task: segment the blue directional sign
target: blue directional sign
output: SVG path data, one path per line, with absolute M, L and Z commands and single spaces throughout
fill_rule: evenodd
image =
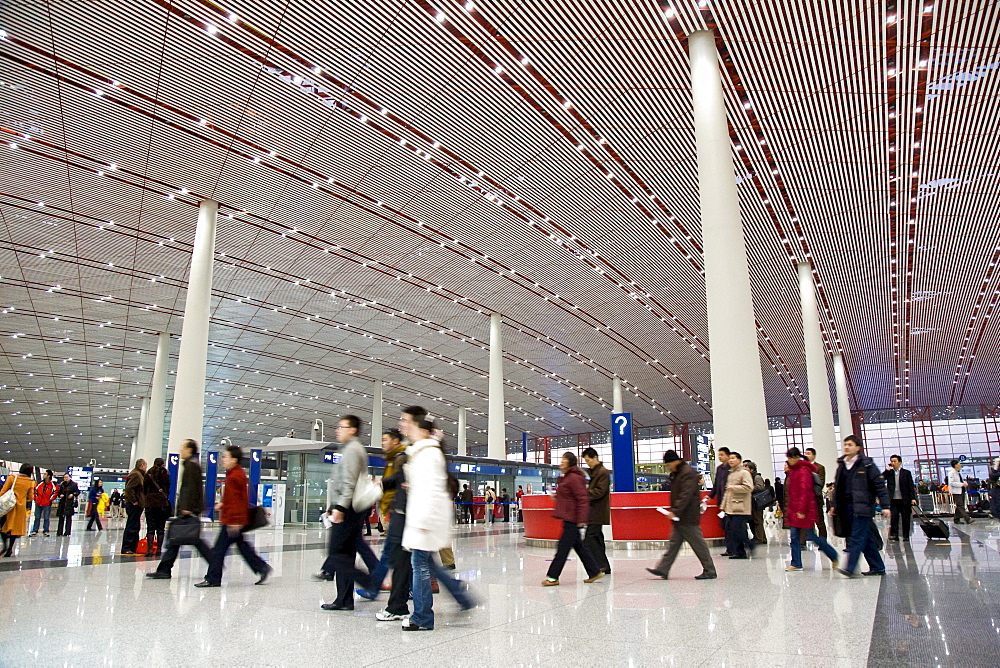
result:
M 179 453 L 170 453 L 168 456 L 168 470 L 170 477 L 170 481 L 169 500 L 172 506 L 175 506 L 176 493 L 178 482 L 179 458 Z
M 205 513 L 208 518 L 214 520 L 214 509 L 216 498 L 216 486 L 218 458 L 218 452 L 210 451 L 207 456 L 207 462 L 205 480 Z
M 617 492 L 635 492 L 635 469 L 632 421 L 630 413 L 620 413 L 611 415 L 612 457 L 612 469 L 614 489 Z
M 249 485 L 249 501 L 251 506 L 257 505 L 258 490 L 258 486 L 260 482 L 261 472 L 261 461 L 262 449 L 251 449 L 251 455 Z

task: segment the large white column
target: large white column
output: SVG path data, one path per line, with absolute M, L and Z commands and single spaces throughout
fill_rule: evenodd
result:
M 373 392 L 373 404 L 371 426 L 371 446 L 380 448 L 383 428 L 383 384 L 382 380 L 376 380 Z
M 145 430 L 147 425 L 150 402 L 149 397 L 143 397 L 141 402 L 140 413 L 135 439 L 135 451 L 136 457 L 146 459 L 152 466 L 152 462 L 148 458 L 148 453 L 146 446 Z
M 218 203 L 208 200 L 201 203 L 195 237 L 185 305 L 173 398 L 168 444 L 168 453 L 179 452 L 184 439 L 193 439 L 201 443 L 204 429 L 205 390 L 213 263 Z
M 704 251 L 707 309 L 711 354 L 712 403 L 716 448 L 726 446 L 757 462 L 760 472 L 770 472 L 772 468 L 766 409 L 743 226 L 741 222 L 730 138 L 728 132 L 717 50 L 712 32 L 699 30 L 689 36 L 694 121 L 699 181 L 701 220 Z
M 467 445 L 467 409 L 464 407 L 460 407 L 458 414 L 457 441 L 457 454 L 460 456 L 467 456 L 468 452 Z
M 132 470 L 137 459 L 136 449 L 137 445 L 137 439 L 133 438 L 131 445 L 130 451 L 129 458 L 125 465 L 125 468 L 130 471 Z
M 506 433 L 504 403 L 503 376 L 503 356 L 501 331 L 502 323 L 500 314 L 495 313 L 491 315 L 490 330 L 490 345 L 488 391 L 488 419 L 487 458 L 506 460 L 506 448 L 505 441 Z
M 797 266 L 798 272 L 806 365 L 813 446 L 816 450 L 818 462 L 824 466 L 828 472 L 834 472 L 838 452 L 823 340 L 818 317 L 818 308 L 811 264 L 807 262 L 800 262 Z
M 166 405 L 166 393 L 168 377 L 170 335 L 166 331 L 158 334 L 157 347 L 149 399 L 149 407 L 142 433 L 142 445 L 143 457 L 148 459 L 150 466 L 155 458 L 164 456 L 163 432 Z
M 853 434 L 854 430 L 851 416 L 850 399 L 847 386 L 846 368 L 841 354 L 835 353 L 833 357 L 833 363 L 837 396 L 839 427 L 840 432 L 837 451 L 838 457 L 841 453 L 840 445 L 846 436 Z
M 613 379 L 613 407 L 612 412 L 616 414 L 624 413 L 621 379 L 616 376 Z

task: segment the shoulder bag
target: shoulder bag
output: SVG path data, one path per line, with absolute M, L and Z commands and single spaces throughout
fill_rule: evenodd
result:
M 196 545 L 201 539 L 201 521 L 199 517 L 195 515 L 183 515 L 171 519 L 167 525 L 166 543 L 170 545 Z
M 13 509 L 17 502 L 15 491 L 15 488 L 18 474 L 12 473 L 8 474 L 8 479 L 11 480 L 11 488 L 0 497 L 0 517 L 3 517 Z
M 268 523 L 265 509 L 261 506 L 253 506 L 248 511 L 248 523 L 240 531 L 244 533 L 268 526 Z

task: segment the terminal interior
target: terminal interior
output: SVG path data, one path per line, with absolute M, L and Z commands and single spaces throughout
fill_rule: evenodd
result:
M 82 490 L 69 536 L 35 523 L 47 511 L 31 502 L 1 518 L 9 551 L 0 550 L 0 665 L 366 665 L 997 666 L 1000 659 L 1000 292 L 1000 138 L 1000 4 L 940 0 L 839 3 L 681 0 L 583 2 L 476 0 L 218 0 L 6 1 L 0 7 L 0 478 L 67 476 Z M 428 409 L 450 473 L 474 498 L 454 506 L 455 575 L 468 585 L 475 606 L 466 611 L 442 591 L 433 632 L 409 633 L 377 619 L 386 597 L 329 612 L 336 584 L 314 578 L 327 556 L 328 518 L 343 445 L 335 435 L 341 416 L 356 414 L 374 482 L 387 465 L 380 440 L 410 405 Z M 761 538 L 748 559 L 729 561 L 713 487 L 722 447 L 741 452 L 770 484 L 784 480 L 787 450 L 813 448 L 830 484 L 852 433 L 880 472 L 899 454 L 915 485 L 910 540 L 892 540 L 890 519 L 875 516 L 884 576 L 844 578 L 812 543 L 804 549 L 802 572 L 790 571 L 790 540 L 780 500 L 760 511 Z M 105 494 L 122 493 L 137 461 L 163 459 L 175 488 L 184 440 L 195 439 L 205 479 L 204 537 L 224 531 L 214 505 L 225 493 L 222 453 L 239 446 L 251 496 L 269 521 L 247 539 L 273 571 L 265 583 L 231 551 L 220 588 L 194 588 L 207 575 L 199 553 L 183 547 L 170 580 L 149 579 L 160 561 L 145 542 L 126 552 L 124 508 L 88 494 L 100 479 Z M 610 523 L 603 526 L 611 572 L 594 582 L 573 553 L 557 586 L 543 587 L 563 525 L 555 515 L 563 455 L 590 448 L 611 472 Z M 669 450 L 696 469 L 706 506 L 701 522 L 719 577 L 698 582 L 699 561 L 685 545 L 666 581 L 650 574 L 672 535 Z M 385 518 L 373 511 L 364 539 L 378 556 L 386 546 Z M 848 546 L 828 518 L 830 543 L 841 556 Z M 956 469 L 967 486 L 958 499 L 946 483 Z M 943 522 L 947 538 L 924 533 L 929 521 Z

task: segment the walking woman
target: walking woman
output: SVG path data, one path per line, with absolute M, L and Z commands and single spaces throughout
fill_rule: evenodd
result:
M 434 620 L 431 574 L 444 585 L 462 609 L 466 610 L 474 606 L 466 584 L 454 577 L 435 561 L 434 554 L 450 545 L 454 521 L 454 513 L 448 487 L 448 477 L 445 459 L 438 441 L 430 437 L 435 428 L 433 422 L 424 417 L 416 421 L 400 421 L 401 430 L 412 443 L 406 450 L 407 461 L 404 467 L 407 484 L 406 519 L 402 541 L 403 548 L 411 552 L 413 608 L 413 613 L 402 622 L 402 630 L 407 631 L 433 630 Z
M 87 510 L 88 519 L 88 523 L 85 531 L 94 531 L 93 527 L 96 522 L 97 531 L 102 531 L 103 529 L 98 511 L 98 506 L 101 496 L 104 492 L 103 487 L 103 482 L 99 479 L 94 479 L 93 484 L 89 490 Z
M 27 532 L 27 502 L 34 500 L 35 483 L 31 477 L 33 468 L 30 464 L 21 464 L 19 474 L 10 473 L 0 491 L 0 496 L 7 492 L 13 487 L 16 500 L 15 504 L 3 518 L 2 536 L 3 540 L 2 557 L 11 557 L 18 537 L 24 536 Z
M 814 542 L 825 555 L 829 558 L 834 569 L 839 566 L 838 553 L 823 537 L 817 535 L 815 531 L 819 509 L 819 500 L 822 494 L 821 482 L 818 477 L 814 477 L 818 470 L 815 464 L 803 458 L 799 448 L 793 446 L 787 450 L 786 455 L 788 467 L 787 484 L 788 501 L 786 517 L 786 522 L 790 529 L 791 563 L 785 570 L 791 572 L 803 571 L 801 551 L 803 539 Z
M 559 578 L 571 549 L 576 551 L 588 575 L 584 582 L 592 583 L 605 575 L 581 537 L 580 528 L 585 528 L 589 520 L 590 506 L 587 484 L 583 472 L 577 467 L 578 461 L 576 455 L 571 452 L 565 452 L 562 457 L 560 467 L 562 474 L 558 482 L 553 517 L 563 523 L 562 535 L 559 540 L 557 550 L 548 570 L 547 577 L 541 584 L 545 586 L 555 586 L 559 584 Z

